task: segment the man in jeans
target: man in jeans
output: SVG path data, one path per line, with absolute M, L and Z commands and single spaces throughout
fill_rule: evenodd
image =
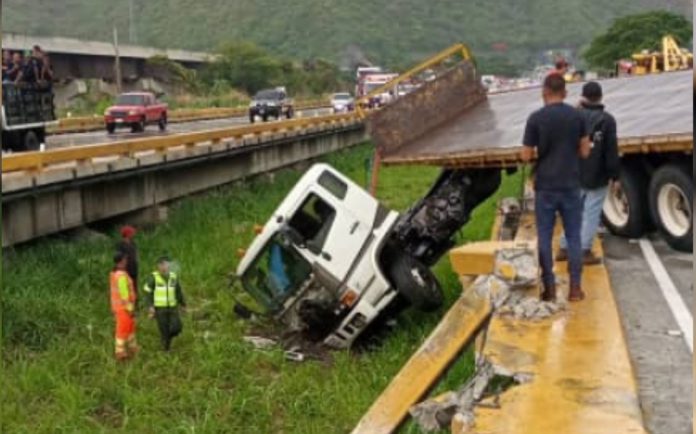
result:
M 581 287 L 582 259 L 580 236 L 582 220 L 582 205 L 580 185 L 580 158 L 586 158 L 590 151 L 590 144 L 585 120 L 575 108 L 565 103 L 566 92 L 565 79 L 559 74 L 550 74 L 545 78 L 542 93 L 544 107 L 533 113 L 527 121 L 523 141 L 522 159 L 527 162 L 533 160 L 535 149 L 537 158 L 535 173 L 535 210 L 537 230 L 539 263 L 541 267 L 543 288 L 541 298 L 545 301 L 553 301 L 556 297 L 556 287 L 553 266 L 552 238 L 557 212 L 561 215 L 564 228 L 567 237 L 570 279 L 570 289 L 568 297 L 569 301 L 579 301 L 585 297 Z
M 593 265 L 601 263 L 601 259 L 592 252 L 592 244 L 599 225 L 604 201 L 609 187 L 619 180 L 620 160 L 618 151 L 616 122 L 613 116 L 604 110 L 602 102 L 602 89 L 600 84 L 596 82 L 589 82 L 584 85 L 579 110 L 585 119 L 592 143 L 590 155 L 587 159 L 581 161 L 580 170 L 583 204 L 583 216 L 581 234 L 581 241 L 583 252 L 583 261 L 585 265 Z M 561 236 L 560 250 L 557 256 L 557 261 L 564 261 L 568 259 L 568 244 L 565 236 Z

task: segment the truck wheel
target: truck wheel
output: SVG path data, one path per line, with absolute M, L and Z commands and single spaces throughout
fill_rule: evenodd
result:
M 20 151 L 35 151 L 39 150 L 40 146 L 40 141 L 39 137 L 36 132 L 32 131 L 27 131 L 23 138 L 22 145 L 21 149 L 17 149 Z
M 263 122 L 267 122 L 268 120 L 268 116 L 269 118 L 268 114 L 263 114 L 262 117 Z
M 255 115 L 250 113 L 249 116 L 249 123 L 251 124 L 255 123 Z
M 415 308 L 427 312 L 434 311 L 443 304 L 443 295 L 442 290 L 438 281 L 430 269 L 414 258 L 409 255 L 401 254 L 395 257 L 389 268 L 389 275 L 397 291 Z
M 111 123 L 110 123 L 106 125 L 106 129 L 108 134 L 114 134 L 116 128 L 115 124 Z
M 286 113 L 286 118 L 288 119 L 292 119 L 294 116 L 294 111 L 292 107 L 289 107 Z
M 146 123 L 144 118 L 141 119 L 141 120 L 137 122 L 132 125 L 131 130 L 133 133 L 142 132 L 144 131 L 146 127 Z
M 649 192 L 650 211 L 654 221 L 668 244 L 673 248 L 680 251 L 693 252 L 693 222 L 692 218 L 693 196 L 693 181 L 687 168 L 672 164 L 661 166 L 653 175 L 650 183 Z
M 647 195 L 647 177 L 643 170 L 633 165 L 622 165 L 620 179 L 620 187 L 609 191 L 603 207 L 603 220 L 608 229 L 616 235 L 633 238 L 637 238 L 643 235 L 649 225 L 649 217 Z
M 160 131 L 162 132 L 166 131 L 168 122 L 166 114 L 162 114 L 158 122 L 158 126 Z

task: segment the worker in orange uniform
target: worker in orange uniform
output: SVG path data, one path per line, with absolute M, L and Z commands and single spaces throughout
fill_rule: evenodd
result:
M 128 260 L 127 256 L 120 252 L 115 254 L 114 259 L 114 268 L 110 274 L 111 309 L 114 314 L 116 326 L 115 335 L 115 356 L 117 360 L 125 360 L 135 355 L 139 349 L 136 342 L 135 331 L 135 307 L 136 295 L 132 280 L 126 271 Z

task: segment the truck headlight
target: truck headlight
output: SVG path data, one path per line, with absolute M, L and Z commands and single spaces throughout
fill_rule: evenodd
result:
M 132 115 L 136 115 L 139 113 L 135 110 L 130 110 L 128 113 L 128 115 L 134 116 Z

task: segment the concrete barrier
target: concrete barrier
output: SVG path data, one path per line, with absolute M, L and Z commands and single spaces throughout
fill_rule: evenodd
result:
M 151 207 L 248 177 L 272 171 L 361 143 L 367 139 L 364 128 L 359 120 L 319 126 L 302 130 L 292 130 L 267 134 L 254 137 L 225 139 L 220 141 L 168 148 L 165 152 L 147 151 L 127 157 L 106 157 L 92 160 L 89 164 L 76 162 L 53 166 L 49 169 L 36 172 L 29 171 L 4 174 L 2 180 L 2 248 L 47 235 Z

